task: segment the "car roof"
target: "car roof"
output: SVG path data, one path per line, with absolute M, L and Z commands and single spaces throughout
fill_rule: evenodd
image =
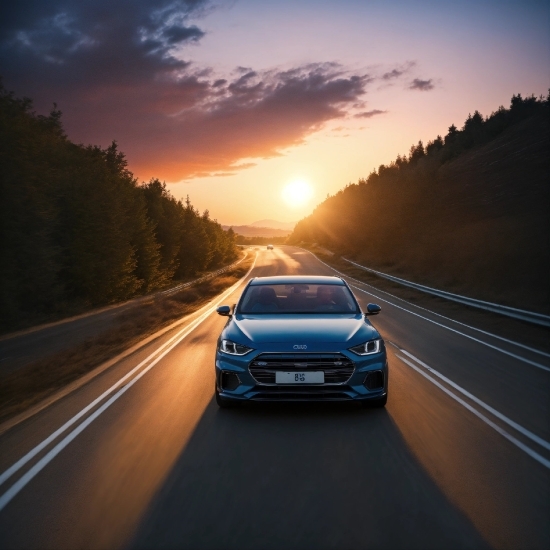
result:
M 291 284 L 329 284 L 345 286 L 343 280 L 338 277 L 332 276 L 302 276 L 293 275 L 289 276 L 281 276 L 259 277 L 255 278 L 250 281 L 250 285 L 258 285 Z

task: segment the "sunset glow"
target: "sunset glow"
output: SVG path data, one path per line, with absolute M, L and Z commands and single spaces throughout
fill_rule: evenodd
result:
M 411 145 L 445 135 L 451 123 L 460 128 L 467 117 L 477 109 L 486 117 L 500 105 L 508 106 L 512 94 L 546 94 L 549 86 L 548 3 L 513 0 L 504 4 L 493 0 L 433 3 L 427 0 L 380 2 L 314 2 L 310 0 L 190 2 L 148 1 L 131 4 L 105 1 L 61 3 L 46 0 L 7 17 L 0 43 L 1 79 L 8 90 L 33 98 L 38 113 L 47 114 L 55 102 L 63 114 L 64 129 L 73 141 L 107 147 L 114 139 L 126 156 L 129 168 L 141 183 L 159 177 L 179 200 L 189 195 L 196 207 L 223 223 L 247 224 L 256 220 L 281 218 L 281 185 L 289 185 L 283 200 L 288 207 L 287 223 L 310 213 L 320 200 L 408 152 Z M 306 181 L 315 182 L 315 193 L 293 181 L 297 169 Z
M 300 180 L 296 180 L 283 187 L 282 196 L 287 205 L 293 208 L 301 207 L 307 204 L 311 199 L 313 195 L 313 189 L 306 181 Z

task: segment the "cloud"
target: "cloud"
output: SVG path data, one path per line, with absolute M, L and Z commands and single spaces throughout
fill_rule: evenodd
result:
M 296 68 L 291 71 L 271 71 L 252 74 L 248 73 L 228 83 L 223 96 L 208 97 L 202 102 L 176 116 L 172 123 L 158 128 L 161 135 L 150 142 L 139 151 L 140 162 L 157 165 L 159 170 L 164 170 L 167 178 L 190 177 L 211 174 L 217 170 L 223 172 L 247 167 L 236 163 L 241 158 L 266 158 L 279 156 L 284 149 L 302 143 L 308 135 L 317 130 L 327 121 L 345 117 L 347 108 L 365 91 L 366 76 L 346 75 L 322 64 Z
M 384 73 L 382 77 L 383 80 L 389 80 L 400 77 L 402 75 L 404 71 L 402 70 L 393 69 L 392 71 Z
M 192 41 L 196 42 L 206 34 L 203 31 L 194 25 L 189 27 L 173 25 L 162 30 L 162 34 L 167 40 L 169 44 L 174 44 L 186 41 Z
M 390 71 L 386 72 L 382 75 L 381 79 L 386 82 L 400 78 L 403 75 L 409 72 L 416 65 L 416 61 L 409 61 Z
M 434 88 L 433 79 L 424 80 L 416 78 L 410 83 L 410 84 L 408 88 L 412 90 L 428 91 L 433 89 Z
M 50 105 L 54 101 L 70 107 L 71 103 L 80 103 L 80 110 L 94 108 L 101 97 L 112 93 L 116 103 L 118 94 L 143 93 L 147 84 L 151 90 L 161 82 L 173 81 L 184 76 L 190 63 L 174 55 L 175 50 L 187 42 L 196 42 L 204 33 L 190 23 L 192 18 L 200 16 L 207 5 L 205 1 L 181 0 L 135 0 L 131 2 L 111 2 L 107 0 L 46 0 L 26 1 L 22 0 L 3 7 L 0 16 L 0 65 L 6 83 L 35 98 L 39 106 Z
M 376 110 L 372 110 L 360 113 L 354 115 L 355 118 L 370 118 L 377 115 L 386 113 L 388 112 L 384 110 L 380 110 L 374 109 Z
M 234 173 L 247 167 L 243 160 L 279 156 L 288 148 L 299 144 L 329 121 L 344 118 L 355 105 L 364 105 L 363 98 L 375 77 L 357 71 L 353 72 L 336 63 L 311 63 L 290 68 L 259 71 L 240 65 L 232 74 L 216 75 L 209 67 L 198 67 L 185 58 L 187 45 L 200 42 L 206 36 L 199 21 L 214 7 L 207 0 L 134 0 L 130 2 L 112 2 L 108 0 L 21 0 L 0 9 L 0 64 L 5 85 L 18 94 L 33 97 L 38 111 L 48 111 L 55 101 L 63 112 L 63 121 L 68 134 L 74 141 L 106 146 L 115 138 L 128 157 L 130 169 L 143 180 L 153 176 L 172 181 L 207 175 Z M 382 111 L 367 111 L 357 116 L 367 118 Z

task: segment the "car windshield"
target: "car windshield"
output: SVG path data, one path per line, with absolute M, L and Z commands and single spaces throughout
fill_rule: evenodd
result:
M 251 285 L 247 287 L 239 305 L 239 312 L 244 314 L 255 313 L 357 313 L 358 309 L 355 300 L 347 287 L 341 285 L 321 284 L 301 284 L 293 284 Z

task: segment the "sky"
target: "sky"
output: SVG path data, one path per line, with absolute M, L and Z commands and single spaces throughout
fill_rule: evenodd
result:
M 194 206 L 225 225 L 242 225 L 266 218 L 287 222 L 299 221 L 328 196 L 408 151 L 412 144 L 446 134 L 451 123 L 461 128 L 468 114 L 478 110 L 484 115 L 509 104 L 512 94 L 547 94 L 550 83 L 550 1 L 437 0 L 376 1 L 364 0 L 214 0 L 21 0 L 0 4 L 0 72 L 5 88 L 33 99 L 37 112 L 47 114 L 56 102 L 70 140 L 106 147 L 115 139 L 139 182 L 160 178 L 178 200 L 189 195 Z

